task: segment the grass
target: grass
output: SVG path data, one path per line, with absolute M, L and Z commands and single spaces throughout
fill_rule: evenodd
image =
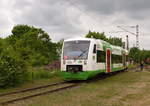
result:
M 101 80 L 87 84 L 83 84 L 83 86 L 69 90 L 67 90 L 63 92 L 59 92 L 48 95 L 36 97 L 29 100 L 22 101 L 14 104 L 10 104 L 10 106 L 149 106 L 150 102 L 149 100 L 150 96 L 150 72 L 145 71 L 141 72 L 129 71 L 128 72 L 120 73 L 102 80 Z
M 23 84 L 15 87 L 11 87 L 6 89 L 0 88 L 0 93 L 5 93 L 14 91 L 23 89 L 30 88 L 42 85 L 45 85 L 51 83 L 59 82 L 63 80 L 62 76 L 61 78 L 61 74 L 60 70 L 44 71 L 46 70 L 39 69 L 41 70 L 31 71 L 28 73 L 28 80 Z
M 54 70 L 48 71 L 41 69 L 39 70 L 34 70 L 29 72 L 28 75 L 28 79 L 29 81 L 41 79 L 47 79 L 55 77 L 60 77 L 61 76 L 60 73 L 61 73 L 60 70 Z
M 138 66 L 140 64 L 130 64 L 129 63 L 128 68 L 134 68 Z

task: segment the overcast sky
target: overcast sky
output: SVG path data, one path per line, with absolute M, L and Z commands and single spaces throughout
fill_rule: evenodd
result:
M 135 36 L 125 32 L 119 33 L 111 33 L 117 31 L 122 31 L 116 26 L 132 26 L 139 25 L 140 37 L 139 35 L 140 43 L 140 48 L 149 49 L 150 51 L 150 0 L 0 0 L 0 37 L 5 37 L 9 35 L 14 25 L 21 24 L 25 24 L 41 28 L 45 30 L 49 34 L 53 41 L 57 41 L 63 38 L 67 39 L 68 38 L 80 36 L 84 36 L 89 30 L 94 31 L 101 32 L 105 32 L 108 36 L 112 36 L 121 37 L 125 40 L 125 35 L 129 34 L 129 40 L 130 46 L 133 46 L 135 43 Z M 125 27 L 124 28 L 131 32 L 135 33 L 135 28 Z

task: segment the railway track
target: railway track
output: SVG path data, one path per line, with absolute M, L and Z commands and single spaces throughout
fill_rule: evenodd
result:
M 86 81 L 81 81 L 75 82 L 77 81 L 73 82 L 75 81 L 67 82 L 67 81 L 55 83 L 42 86 L 34 87 L 35 88 L 30 88 L 26 89 L 13 92 L 6 93 L 0 94 L 0 105 L 5 105 L 16 102 L 23 100 L 29 99 L 34 97 L 48 94 L 56 92 L 61 91 L 68 89 L 75 88 L 73 87 L 81 86 L 82 83 L 89 83 L 104 79 L 111 76 L 115 75 L 123 71 L 118 71 L 116 72 L 115 72 L 107 74 L 101 74 L 93 78 Z M 17 97 L 19 96 L 17 94 L 21 94 L 21 96 Z M 34 93 L 35 91 L 39 91 L 35 93 Z M 3 99 L 1 101 L 1 98 L 5 98 Z M 29 94 L 25 94 L 27 93 L 29 92 L 29 93 Z M 31 92 L 33 93 L 30 94 L 30 93 Z M 15 96 L 16 95 L 16 98 Z M 23 95 L 25 96 L 22 96 Z
M 3 101 L 1 102 L 0 103 L 0 105 L 5 105 L 16 102 L 23 100 L 29 99 L 34 97 L 48 94 L 56 92 L 61 91 L 68 89 L 69 89 L 79 86 L 79 85 L 80 84 L 76 83 L 60 82 L 59 83 L 55 83 L 42 86 L 34 87 L 35 88 L 30 88 L 26 89 L 13 92 L 6 93 L 0 94 L 0 101 Z M 19 98 L 18 96 L 19 93 Z M 35 92 L 37 93 L 34 93 Z M 23 95 L 25 96 L 22 96 Z
M 40 96 L 56 92 L 61 91 L 68 89 L 75 88 L 73 87 L 81 86 L 81 84 L 85 83 L 89 83 L 99 80 L 101 80 L 108 77 L 113 75 L 117 73 L 112 73 L 114 74 L 101 74 L 93 78 L 86 81 L 76 81 L 64 82 L 60 82 L 52 84 L 42 86 L 31 88 L 26 89 L 13 92 L 6 93 L 0 94 L 0 102 L 1 100 L 1 98 L 2 98 L 6 99 L 5 98 L 8 100 L 2 100 L 2 102 L 1 102 L 0 103 L 0 105 L 5 105 L 10 104 L 16 102 L 17 102 L 28 99 L 38 96 Z M 29 95 L 18 97 L 18 95 L 17 96 L 16 98 L 12 99 L 14 96 L 14 95 L 18 94 L 27 93 L 25 92 L 29 93 L 28 92 L 39 90 L 44 88 L 45 90 L 45 88 L 49 88 L 51 89 L 49 90 L 40 92 L 40 93 L 29 94 Z M 57 87 L 53 89 L 50 88 L 51 87 L 63 85 L 64 84 L 66 85 L 62 87 L 58 87 L 60 88 Z M 8 97 L 10 98 L 7 98 Z
M 30 88 L 17 91 L 6 93 L 4 93 L 0 94 L 0 97 L 14 94 L 26 92 L 35 90 L 45 88 L 52 86 L 53 86 L 65 83 L 67 82 L 57 82 L 59 83 L 55 83 L 41 86 Z

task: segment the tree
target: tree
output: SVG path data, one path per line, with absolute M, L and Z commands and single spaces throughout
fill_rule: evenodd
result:
M 23 82 L 26 81 L 27 75 L 27 66 L 26 62 L 19 58 L 18 53 L 14 50 L 12 46 L 8 45 L 5 44 L 7 43 L 1 43 L 0 48 L 1 46 L 0 51 L 0 87 L 5 87 L 14 86 Z
M 107 38 L 104 32 L 101 33 L 97 32 L 93 32 L 89 31 L 89 32 L 85 37 L 87 38 L 91 38 L 100 39 L 110 43 L 110 44 L 118 46 L 122 46 L 123 44 L 122 39 L 120 38 L 115 37 L 111 37 Z
M 132 47 L 134 48 L 131 48 L 129 53 L 129 57 L 133 59 L 134 62 L 139 63 L 140 61 L 140 56 L 141 58 L 140 53 L 141 51 L 136 47 Z
M 148 50 L 141 50 L 140 55 L 140 61 L 144 61 L 146 63 L 150 63 L 148 60 L 150 59 L 150 51 Z
M 110 44 L 122 47 L 123 45 L 122 39 L 121 38 L 113 37 L 109 37 L 108 41 Z
M 108 39 L 106 37 L 104 32 L 101 33 L 97 32 L 93 32 L 89 31 L 89 33 L 84 37 L 88 38 L 92 38 L 99 39 L 106 41 L 108 41 Z
M 64 40 L 65 39 L 62 39 L 58 41 L 57 44 L 57 50 L 58 54 L 61 54 L 63 44 Z M 60 55 L 59 56 L 60 58 Z
M 27 25 L 16 25 L 18 26 L 14 26 L 14 28 L 12 30 L 12 36 L 19 37 L 31 30 L 31 29 L 32 28 Z
M 150 61 L 150 51 L 148 50 L 141 50 L 136 47 L 134 47 L 130 49 L 129 56 L 135 63 L 141 63 L 139 62 L 143 61 L 148 64 L 149 63 L 150 63 L 149 59 Z
M 27 72 L 33 67 L 42 66 L 51 62 L 59 59 L 59 52 L 57 51 L 58 49 L 59 51 L 62 44 L 60 41 L 58 44 L 51 41 L 51 39 L 48 34 L 40 28 L 36 28 L 32 26 L 24 25 L 18 25 L 13 28 L 12 33 L 8 38 L 2 39 L 0 38 L 0 83 L 0 87 L 14 86 L 23 82 L 29 77 L 30 77 L 30 72 Z
M 59 58 L 59 55 L 57 51 L 57 46 L 56 44 L 51 42 L 51 39 L 47 33 L 40 28 L 37 28 L 25 25 L 18 25 L 14 27 L 12 31 L 12 35 L 10 35 L 7 39 L 9 43 L 9 44 L 13 46 L 14 50 L 18 51 L 21 58 L 34 66 L 42 65 L 47 64 L 50 62 Z

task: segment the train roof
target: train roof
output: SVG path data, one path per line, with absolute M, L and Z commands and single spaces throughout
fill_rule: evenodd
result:
M 68 41 L 81 40 L 88 40 L 86 41 L 96 40 L 91 38 L 85 38 L 79 37 L 77 38 L 72 38 L 64 40 L 65 42 Z

